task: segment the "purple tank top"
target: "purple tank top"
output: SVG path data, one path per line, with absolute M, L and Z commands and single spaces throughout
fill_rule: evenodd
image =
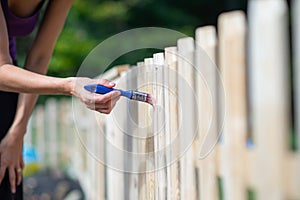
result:
M 39 5 L 36 10 L 30 17 L 22 18 L 17 16 L 9 9 L 7 0 L 1 0 L 1 3 L 4 15 L 5 16 L 9 39 L 9 46 L 10 54 L 12 58 L 12 59 L 15 63 L 17 60 L 16 44 L 15 37 L 20 37 L 25 36 L 31 33 L 34 29 L 36 25 L 39 15 L 42 6 L 44 1 L 42 1 Z

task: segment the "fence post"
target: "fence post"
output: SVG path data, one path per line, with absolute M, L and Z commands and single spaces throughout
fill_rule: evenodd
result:
M 36 138 L 37 144 L 38 160 L 39 164 L 43 167 L 47 164 L 45 162 L 46 152 L 46 146 L 45 129 L 44 125 L 45 125 L 44 115 L 44 111 L 43 107 L 39 106 L 38 105 L 35 109 L 34 113 L 35 113 L 34 123 L 36 124 Z
M 70 152 L 72 152 L 70 148 L 72 147 L 72 143 L 70 139 L 70 138 L 74 136 L 69 134 L 73 134 L 72 128 L 72 124 L 73 120 L 70 113 L 72 112 L 70 103 L 72 102 L 68 99 L 69 100 L 63 100 L 59 102 L 59 123 L 60 121 L 58 133 L 59 133 L 59 150 L 60 148 L 59 157 L 59 161 L 60 165 L 65 166 L 67 165 L 71 155 Z
M 139 116 L 134 120 L 137 124 L 137 130 L 138 134 L 135 140 L 139 143 L 138 152 L 135 152 L 140 155 L 147 154 L 147 134 L 146 119 L 145 115 L 147 112 L 147 105 L 143 103 L 139 103 L 133 108 L 138 110 L 137 111 L 136 115 Z M 140 172 L 143 172 L 138 175 L 138 180 L 133 183 L 139 184 L 137 188 L 139 190 L 135 193 L 138 193 L 138 199 L 142 200 L 144 199 L 148 199 L 147 182 L 147 163 L 148 161 L 145 155 L 144 160 L 137 161 L 143 166 Z M 145 67 L 144 62 L 138 62 L 137 65 L 137 80 L 135 88 L 140 91 L 144 91 L 144 93 L 146 88 L 145 86 L 146 78 Z
M 121 97 L 111 114 L 107 116 L 106 127 L 106 148 L 107 170 L 107 182 L 108 194 L 107 198 L 112 200 L 117 199 L 121 199 L 125 196 L 124 186 L 125 188 L 124 175 L 123 167 L 124 163 L 124 147 L 124 133 L 123 131 L 127 129 L 126 119 L 127 109 L 128 109 L 127 104 L 127 99 Z M 125 81 L 120 81 L 122 77 L 125 77 L 126 72 L 122 72 L 120 78 L 114 79 L 116 80 L 112 80 L 117 83 L 116 88 L 126 88 L 127 83 L 125 79 Z M 121 120 L 115 120 L 119 118 Z
M 285 199 L 285 172 L 285 158 L 287 155 L 287 135 L 291 132 L 290 121 L 290 97 L 289 78 L 288 45 L 287 7 L 286 2 L 282 0 L 262 1 L 257 1 L 253 0 L 249 2 L 249 31 L 250 47 L 249 51 L 250 93 L 250 105 L 252 116 L 252 121 L 256 154 L 257 177 L 262 177 L 257 180 L 257 195 L 258 199 Z
M 33 121 L 34 115 L 32 115 L 29 120 L 27 125 L 27 129 L 24 139 L 24 144 L 25 144 L 32 147 L 33 146 L 35 145 L 33 140 L 34 134 L 34 126 Z
M 298 0 L 293 0 L 292 5 L 293 11 L 292 9 L 293 19 L 293 25 L 292 23 L 293 31 L 293 44 L 294 56 L 293 54 L 294 62 L 294 72 L 295 76 L 294 80 L 295 90 L 295 97 L 296 119 L 295 121 L 297 137 L 298 141 L 297 143 L 298 151 L 300 150 L 300 56 L 299 58 L 300 52 L 300 1 Z
M 124 150 L 126 150 L 124 154 L 125 155 L 125 162 L 128 167 L 125 169 L 132 170 L 125 174 L 125 181 L 128 181 L 129 185 L 128 186 L 129 190 L 127 191 L 125 190 L 126 194 L 125 194 L 128 199 L 138 199 L 141 192 L 140 188 L 141 188 L 142 181 L 140 178 L 141 174 L 139 173 L 145 161 L 139 159 L 140 152 L 139 151 L 141 147 L 140 146 L 141 141 L 139 136 L 138 131 L 136 124 L 138 124 L 138 103 L 136 102 L 126 100 L 127 108 L 127 125 L 125 120 L 124 122 L 126 127 Z M 137 70 L 139 68 L 130 68 L 134 72 L 126 75 L 126 82 L 127 86 L 126 89 L 135 90 L 137 87 L 137 83 L 140 75 Z M 140 74 L 144 75 L 143 73 Z
M 46 138 L 49 138 L 48 148 L 47 155 L 47 163 L 49 166 L 56 167 L 58 166 L 58 158 L 57 154 L 58 150 L 57 139 L 57 125 L 56 121 L 57 117 L 57 103 L 55 99 L 49 99 L 46 103 L 45 111 L 46 121 L 44 122 L 47 122 L 46 125 L 47 128 L 45 132 L 46 134 Z
M 218 136 L 217 111 L 218 107 L 218 103 L 216 100 L 217 90 L 216 81 L 217 71 L 215 63 L 216 63 L 216 48 L 217 44 L 216 31 L 215 27 L 211 26 L 197 28 L 196 33 L 196 73 L 196 90 L 199 103 L 198 120 L 200 124 L 198 137 L 201 149 L 202 148 L 205 137 L 209 134 L 213 141 L 209 140 L 211 145 L 213 145 L 217 142 Z M 198 161 L 199 163 L 199 185 L 198 189 L 200 194 L 200 199 L 207 199 L 214 200 L 218 199 L 217 167 L 216 158 L 216 151 L 212 150 L 206 158 L 199 158 L 199 154 L 197 153 L 197 159 L 202 159 Z M 215 97 L 212 99 L 209 97 Z M 201 152 L 200 148 L 198 152 Z
M 164 61 L 164 53 L 158 53 L 153 55 L 154 61 L 154 65 L 153 70 L 154 74 L 153 76 L 154 80 L 153 82 L 155 90 L 154 89 L 153 94 L 156 100 L 156 105 L 154 108 L 154 119 L 156 126 L 154 129 L 155 149 L 154 147 L 155 157 L 155 166 L 157 170 L 157 183 L 156 185 L 158 189 L 158 199 L 166 199 L 166 181 L 167 183 L 166 176 L 166 162 L 165 147 L 166 143 L 164 122 L 165 124 L 164 111 L 165 106 L 164 103 L 164 96 L 163 79 L 164 73 L 163 75 Z
M 220 16 L 218 25 L 219 29 L 219 62 L 224 83 L 226 98 L 225 96 L 226 117 L 224 129 L 224 150 L 221 155 L 225 158 L 223 163 L 220 164 L 224 166 L 224 197 L 228 200 L 240 200 L 247 199 L 246 193 L 245 160 L 247 133 L 247 114 L 246 81 L 246 64 L 245 49 L 246 26 L 244 13 L 238 11 L 234 12 L 226 13 Z
M 167 99 L 165 102 L 170 105 L 164 105 L 170 107 L 166 111 L 166 120 L 170 121 L 169 122 L 169 131 L 167 128 L 166 131 L 167 140 L 166 142 L 168 150 L 167 155 L 167 163 L 170 164 L 170 180 L 168 180 L 168 200 L 180 200 L 180 158 L 178 154 L 179 150 L 179 140 L 175 139 L 179 137 L 178 135 L 179 131 L 178 126 L 178 108 L 177 97 L 178 93 L 177 88 L 177 47 L 166 47 L 165 50 L 165 58 L 166 68 L 165 73 L 166 91 L 165 92 L 166 96 L 169 96 L 169 102 Z M 177 146 L 177 149 L 173 148 Z M 169 114 L 167 111 L 169 109 Z
M 172 198 L 171 189 L 171 166 L 170 168 L 171 160 L 170 153 L 171 143 L 170 122 L 170 108 L 169 110 L 170 97 L 168 85 L 168 70 L 165 58 L 165 53 L 163 53 L 164 62 L 162 68 L 163 80 L 161 84 L 163 95 L 164 93 L 164 100 L 163 98 L 164 103 L 163 107 L 164 107 L 162 115 L 163 115 L 163 122 L 162 126 L 164 127 L 165 141 L 163 148 L 164 147 L 165 148 L 164 155 L 164 163 L 166 175 L 166 185 L 165 194 L 166 198 L 164 199 L 168 199 Z
M 93 111 L 86 109 L 87 114 L 85 118 L 86 118 L 86 124 L 90 126 L 89 127 L 86 132 L 86 145 L 85 149 L 86 157 L 86 166 L 87 186 L 90 189 L 87 191 L 89 194 L 89 199 L 97 199 L 98 195 L 96 192 L 97 192 L 96 184 L 98 178 L 94 178 L 96 177 L 97 155 L 94 153 L 96 153 L 96 146 L 99 145 L 99 141 L 97 140 L 98 136 L 97 128 L 96 113 Z
M 96 118 L 99 131 L 96 138 L 98 138 L 95 140 L 99 143 L 96 146 L 96 147 L 95 151 L 98 158 L 103 159 L 101 160 L 96 160 L 98 161 L 96 164 L 96 174 L 95 176 L 96 180 L 96 184 L 95 184 L 97 199 L 100 200 L 105 199 L 105 187 L 106 183 L 105 176 L 105 160 L 103 160 L 105 155 L 105 119 L 103 114 L 99 113 L 97 113 L 97 117 Z
M 181 161 L 181 198 L 185 200 L 192 200 L 197 198 L 195 168 L 195 164 L 196 154 L 194 151 L 194 147 L 195 125 L 194 121 L 195 117 L 194 96 L 194 71 L 193 67 L 194 61 L 194 39 L 189 37 L 185 38 L 179 39 L 177 43 L 178 47 L 178 91 L 179 103 L 181 110 L 181 118 L 179 121 L 180 132 L 179 132 L 181 144 L 180 145 L 180 150 L 183 154 Z
M 156 176 L 154 157 L 155 152 L 154 149 L 154 139 L 153 135 L 154 131 L 153 123 L 154 123 L 153 115 L 150 109 L 153 109 L 148 106 L 147 106 L 145 114 L 145 119 L 148 119 L 145 125 L 146 125 L 147 131 L 147 149 L 148 159 L 146 169 L 147 167 L 147 175 L 146 179 L 147 183 L 147 190 L 149 195 L 148 199 L 157 199 L 156 183 L 156 179 L 155 174 Z M 146 88 L 145 92 L 151 94 L 153 94 L 153 71 L 152 73 L 153 67 L 153 58 L 147 58 L 145 59 L 144 60 L 145 68 L 145 72 L 143 73 L 147 74 L 146 79 Z M 151 113 L 152 115 L 150 116 L 146 116 Z M 149 118 L 152 116 L 152 119 Z
M 86 144 L 85 139 L 85 133 L 84 135 L 86 125 L 85 122 L 85 113 L 86 109 L 85 105 L 81 103 L 79 99 L 72 99 L 73 117 L 73 122 L 74 134 L 72 139 L 73 145 L 72 143 L 71 149 L 72 155 L 77 155 L 75 156 L 71 156 L 70 161 L 71 159 L 71 170 L 76 174 L 79 181 L 83 188 L 86 189 L 85 185 L 86 181 L 86 170 L 85 165 L 86 155 L 84 151 L 85 150 L 82 144 Z M 78 119 L 77 118 L 75 118 L 80 116 L 82 118 Z
M 297 150 L 295 153 L 295 166 L 296 166 L 292 172 L 291 170 L 291 176 L 290 176 L 293 182 L 292 186 L 289 187 L 293 188 L 294 193 L 295 193 L 293 197 L 289 197 L 295 199 L 300 198 L 300 192 L 298 188 L 300 184 L 300 173 L 298 169 L 299 169 L 300 165 L 300 56 L 299 58 L 300 52 L 300 1 L 296 0 L 293 0 L 291 5 L 292 11 L 292 31 L 293 39 L 292 37 L 293 45 L 293 54 L 294 80 L 293 85 L 294 83 L 294 89 L 295 93 L 294 98 L 295 121 L 295 130 L 297 141 L 296 146 L 297 144 Z

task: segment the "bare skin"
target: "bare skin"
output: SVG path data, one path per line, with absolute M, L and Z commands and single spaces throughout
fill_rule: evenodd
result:
M 16 115 L 14 121 L 7 134 L 0 143 L 0 184 L 4 177 L 6 170 L 8 170 L 12 194 L 16 192 L 16 185 L 21 184 L 22 172 L 24 165 L 22 154 L 22 147 L 23 139 L 28 121 L 37 99 L 37 94 L 55 94 L 72 95 L 77 97 L 90 109 L 109 114 L 120 97 L 120 92 L 116 91 L 103 95 L 89 93 L 83 89 L 83 84 L 98 83 L 112 88 L 115 85 L 107 80 L 94 80 L 87 78 L 69 77 L 71 78 L 58 78 L 45 76 L 53 50 L 57 38 L 62 29 L 69 10 L 74 0 L 49 0 L 49 6 L 48 6 L 31 48 L 26 59 L 24 69 L 19 68 L 13 65 L 9 52 L 9 43 L 5 19 L 0 3 L 0 90 L 20 93 L 18 102 Z M 41 0 L 8 0 L 9 7 L 16 16 L 23 17 L 28 17 L 34 12 Z

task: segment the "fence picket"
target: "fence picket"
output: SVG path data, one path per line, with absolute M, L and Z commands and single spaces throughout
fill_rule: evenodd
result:
M 181 128 L 179 132 L 181 142 L 180 146 L 180 150 L 183 154 L 181 161 L 181 198 L 184 199 L 192 200 L 197 198 L 195 174 L 195 158 L 196 152 L 194 152 L 194 137 L 195 125 L 194 118 L 195 120 L 194 111 L 194 73 L 193 65 L 194 53 L 194 40 L 191 38 L 183 38 L 178 40 L 177 44 L 178 46 L 178 88 L 179 104 L 181 107 L 181 119 L 179 122 L 179 127 Z
M 209 133 L 213 139 L 217 140 L 218 134 L 217 117 L 217 103 L 216 99 L 211 100 L 211 96 L 217 96 L 216 76 L 217 76 L 215 67 L 216 59 L 216 47 L 217 43 L 216 32 L 215 27 L 211 26 L 205 26 L 207 27 L 202 27 L 196 30 L 196 69 L 197 67 L 196 76 L 196 89 L 199 101 L 199 111 L 198 113 L 200 124 L 199 132 L 198 136 L 200 145 L 199 147 L 201 148 L 204 141 L 204 137 Z M 207 157 L 199 159 L 199 190 L 201 195 L 199 199 L 208 199 L 213 200 L 218 199 L 217 170 L 216 167 L 216 152 L 214 149 Z M 207 87 L 207 82 L 212 87 Z M 213 116 L 215 120 L 211 120 Z M 200 148 L 199 150 L 196 152 L 200 152 Z
M 298 140 L 297 144 L 298 146 L 298 151 L 300 148 L 300 99 L 300 59 L 298 55 L 300 55 L 300 36 L 299 38 L 300 30 L 300 2 L 296 0 L 293 0 L 292 4 L 293 12 L 293 30 L 294 52 L 293 56 L 294 60 L 294 72 L 295 76 L 294 80 L 295 88 L 295 96 L 296 114 L 296 129 Z
M 137 132 L 136 139 L 139 145 L 136 154 L 138 151 L 139 157 L 140 155 L 143 159 L 137 162 L 140 164 L 141 169 L 139 169 L 138 184 L 138 199 L 142 200 L 144 199 L 148 199 L 148 195 L 147 186 L 148 185 L 147 178 L 147 159 L 145 156 L 141 156 L 141 155 L 145 155 L 147 151 L 147 130 L 145 126 L 146 122 L 144 121 L 146 120 L 145 113 L 147 113 L 147 105 L 145 104 L 139 104 L 135 106 L 137 118 L 133 121 L 137 123 Z M 144 85 L 146 81 L 145 67 L 144 62 L 141 62 L 137 63 L 137 81 L 135 87 L 137 90 L 146 92 L 145 91 L 146 87 L 145 89 Z
M 289 187 L 293 188 L 293 191 L 294 195 L 291 196 L 291 200 L 293 198 L 295 199 L 300 198 L 300 191 L 296 188 L 299 188 L 296 186 L 300 185 L 300 174 L 299 170 L 295 170 L 300 168 L 300 57 L 297 55 L 300 55 L 300 1 L 296 0 L 293 0 L 292 3 L 292 27 L 293 39 L 292 37 L 294 54 L 293 52 L 294 78 L 294 85 L 295 95 L 294 99 L 295 105 L 295 131 L 297 139 L 297 151 L 295 157 L 295 168 L 290 170 L 291 174 L 292 185 Z M 293 173 L 296 172 L 296 175 Z
M 47 161 L 50 165 L 58 167 L 58 159 L 57 155 L 58 150 L 57 139 L 57 125 L 56 121 L 57 117 L 57 105 L 55 100 L 53 99 L 51 99 L 47 101 L 46 108 L 45 107 L 46 112 L 45 115 L 47 123 L 46 137 L 49 139 L 48 148 L 51 151 L 47 151 L 46 156 L 47 154 Z
M 129 178 L 130 182 L 130 198 L 128 199 L 139 199 L 140 194 L 138 193 L 145 193 L 145 191 L 142 192 L 140 185 L 141 185 L 143 180 L 141 178 L 142 174 L 139 173 L 144 164 L 144 161 L 139 159 L 138 160 L 139 156 L 138 152 L 140 152 L 140 139 L 138 134 L 138 130 L 135 123 L 138 123 L 138 106 L 136 102 L 127 102 L 127 114 L 127 118 L 129 118 L 131 122 L 132 123 L 127 123 L 126 136 L 125 138 L 127 138 L 128 145 L 126 148 L 124 145 L 124 149 L 127 149 L 131 147 L 131 152 L 130 156 L 124 158 L 127 160 L 132 163 L 127 163 L 132 165 L 129 167 L 133 169 L 133 173 L 128 173 Z M 126 74 L 127 89 L 136 89 L 137 87 L 137 74 L 135 74 L 136 78 L 132 78 L 131 76 L 127 75 Z M 137 73 L 138 69 L 134 68 L 136 69 L 131 69 Z M 126 155 L 128 154 L 125 151 Z M 145 194 L 141 194 L 142 196 Z
M 155 87 L 154 93 L 153 94 L 156 100 L 156 104 L 154 108 L 154 118 L 156 126 L 154 130 L 155 138 L 155 149 L 154 149 L 156 157 L 155 160 L 155 165 L 157 172 L 157 177 L 158 199 L 166 199 L 166 186 L 167 182 L 166 165 L 166 159 L 165 150 L 166 142 L 164 118 L 164 107 L 165 109 L 164 100 L 164 89 L 162 85 L 164 76 L 163 72 L 164 64 L 164 53 L 158 53 L 153 55 L 154 64 L 153 71 L 153 75 L 154 79 L 153 83 Z
M 169 127 L 166 131 L 167 141 L 167 147 L 169 152 L 167 152 L 167 162 L 170 166 L 170 178 L 168 186 L 168 199 L 175 200 L 180 199 L 180 168 L 179 157 L 178 153 L 180 149 L 174 147 L 179 147 L 178 132 L 179 134 L 178 121 L 178 108 L 177 97 L 178 93 L 177 88 L 177 47 L 166 47 L 165 50 L 165 62 L 166 66 L 165 73 L 165 81 L 166 81 L 165 85 L 166 89 L 165 94 L 167 94 L 169 101 L 166 100 L 166 104 L 169 104 L 168 108 L 169 112 L 166 111 L 166 120 L 168 120 Z M 168 136 L 168 130 L 170 135 Z M 173 114 L 169 113 L 173 112 Z
M 121 98 L 118 103 L 115 107 L 116 108 L 107 118 L 108 120 L 108 124 L 107 128 L 112 125 L 112 129 L 109 134 L 106 135 L 107 139 L 106 149 L 107 155 L 107 162 L 109 166 L 107 168 L 107 173 L 109 182 L 108 189 L 108 199 L 122 199 L 125 194 L 124 186 L 125 188 L 124 173 L 123 169 L 124 157 L 124 132 L 127 128 L 126 121 L 127 117 L 126 116 L 128 107 L 127 106 L 127 102 L 125 98 Z M 122 80 L 122 77 L 125 77 L 125 72 L 122 73 L 120 78 L 113 80 L 117 83 L 116 88 L 126 88 L 127 84 L 126 80 Z M 118 192 L 115 191 L 115 188 L 118 188 Z M 122 120 L 116 120 L 116 118 L 120 119 Z M 117 114 L 115 110 L 118 110 Z
M 223 14 L 219 17 L 219 22 L 218 26 L 219 30 L 219 63 L 223 79 L 226 95 L 225 99 L 226 115 L 226 119 L 224 129 L 224 150 L 222 153 L 225 159 L 222 165 L 224 165 L 224 198 L 230 200 L 238 200 L 247 199 L 246 193 L 245 172 L 245 157 L 247 134 L 247 114 L 246 81 L 246 75 L 245 38 L 246 34 L 245 21 L 245 15 L 241 12 L 237 11 Z
M 96 166 L 96 173 L 95 177 L 96 177 L 95 192 L 97 196 L 97 200 L 100 200 L 105 199 L 105 187 L 106 183 L 105 178 L 105 164 L 103 159 L 105 155 L 105 122 L 104 115 L 99 113 L 96 118 L 99 131 L 96 138 L 98 138 L 94 141 L 97 141 L 96 146 L 96 151 L 95 149 L 97 160 Z
M 156 189 L 157 189 L 155 176 L 156 172 L 155 170 L 154 145 L 154 139 L 153 135 L 154 131 L 154 126 L 153 111 L 151 111 L 149 106 L 147 106 L 144 115 L 146 121 L 145 126 L 147 129 L 147 150 L 148 158 L 146 166 L 147 172 L 147 176 L 146 180 L 147 182 L 148 199 L 156 199 L 158 193 Z M 144 64 L 145 69 L 144 71 L 146 79 L 145 84 L 146 84 L 145 88 L 145 92 L 151 94 L 153 94 L 154 89 L 153 82 L 153 65 L 154 63 L 153 58 L 147 58 L 143 60 L 145 65 Z
M 34 122 L 36 125 L 36 138 L 37 144 L 36 142 L 36 147 L 38 154 L 38 162 L 41 167 L 43 167 L 47 164 L 45 162 L 46 146 L 45 144 L 47 140 L 46 141 L 45 134 L 45 129 L 44 124 L 45 126 L 44 115 L 44 111 L 42 107 L 41 106 L 37 106 L 39 107 L 36 107 L 34 113 L 35 117 L 33 118 Z
M 257 177 L 261 177 L 256 184 L 258 199 L 285 199 L 285 190 L 286 180 L 284 179 L 285 167 L 284 157 L 287 155 L 287 136 L 290 132 L 290 91 L 288 78 L 289 74 L 288 61 L 288 44 L 287 7 L 286 2 L 281 0 L 263 1 L 259 1 L 251 0 L 249 6 L 249 37 L 250 41 L 249 56 L 250 99 L 251 97 L 250 105 L 252 116 L 252 121 L 256 154 Z

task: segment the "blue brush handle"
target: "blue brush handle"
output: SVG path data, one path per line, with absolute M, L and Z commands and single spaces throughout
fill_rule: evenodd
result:
M 84 88 L 88 91 L 93 92 L 91 93 L 105 94 L 116 90 L 121 92 L 121 96 L 127 97 L 127 98 L 131 99 L 132 97 L 133 91 L 129 90 L 130 91 L 125 91 L 118 89 L 113 88 L 109 88 L 105 86 L 98 84 L 93 84 L 91 85 L 85 85 Z

